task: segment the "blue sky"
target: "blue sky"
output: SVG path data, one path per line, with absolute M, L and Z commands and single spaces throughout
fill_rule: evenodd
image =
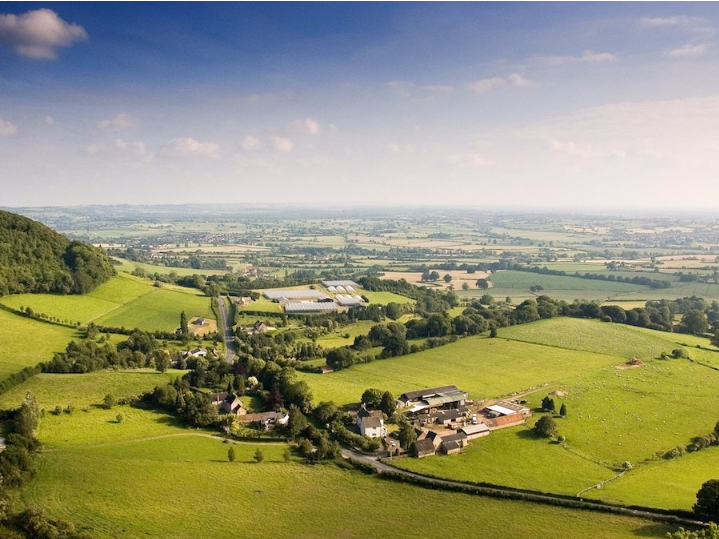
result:
M 0 14 L 0 205 L 221 202 L 380 203 L 710 209 L 719 187 L 719 57 L 716 47 L 719 7 L 713 3 L 2 3 Z

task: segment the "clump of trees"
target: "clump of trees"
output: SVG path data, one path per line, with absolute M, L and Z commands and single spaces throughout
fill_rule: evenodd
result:
M 555 438 L 557 435 L 557 427 L 556 420 L 550 415 L 544 415 L 535 423 L 534 430 L 540 437 L 547 438 Z

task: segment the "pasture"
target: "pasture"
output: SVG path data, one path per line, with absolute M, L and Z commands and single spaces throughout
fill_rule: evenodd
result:
M 630 538 L 639 535 L 661 537 L 670 528 L 643 520 L 595 513 L 588 519 L 586 513 L 546 506 L 436 491 L 387 481 L 331 466 L 306 466 L 296 461 L 284 462 L 285 443 L 236 444 L 237 461 L 227 462 L 228 445 L 176 426 L 149 412 L 120 408 L 46 417 L 41 428 L 41 439 L 49 450 L 40 455 L 38 473 L 21 495 L 26 503 L 42 506 L 52 515 L 70 520 L 97 538 L 124 537 L 212 538 L 225 536 L 228 529 L 241 529 L 243 537 L 308 538 L 322 536 L 353 538 L 376 536 L 401 539 L 415 533 L 418 525 L 436 522 L 436 515 L 450 508 L 463 518 L 442 519 L 442 531 L 458 535 L 472 528 L 482 529 L 482 537 L 494 539 L 535 536 L 595 537 L 602 539 Z M 252 457 L 258 447 L 266 459 L 258 465 Z M 399 505 L 386 502 L 401 499 L 422 501 Z M 116 423 L 113 418 L 120 411 L 127 416 L 123 423 Z
M 228 271 L 217 270 L 172 267 L 161 265 L 157 265 L 133 261 L 121 258 L 112 257 L 114 267 L 119 271 L 132 274 L 137 268 L 141 269 L 148 275 L 153 275 L 156 273 L 163 275 L 168 275 L 172 272 L 178 276 L 207 275 L 222 275 Z
M 0 380 L 29 366 L 34 366 L 41 362 L 49 361 L 55 352 L 62 352 L 71 340 L 80 337 L 75 330 L 34 320 L 10 313 L 0 308 L 0 327 L 2 327 L 2 338 L 0 338 Z
M 187 371 L 171 370 L 163 374 L 150 370 L 100 371 L 83 374 L 63 374 L 41 373 L 29 379 L 23 383 L 0 395 L 0 409 L 13 409 L 19 406 L 29 390 L 35 394 L 39 406 L 49 411 L 59 404 L 63 408 L 70 404 L 77 408 L 100 404 L 106 394 L 111 394 L 117 398 L 136 395 L 152 389 L 158 385 L 163 385 L 182 375 Z
M 5 304 L 15 309 L 29 306 L 37 313 L 43 313 L 63 321 L 86 324 L 90 322 L 115 327 L 139 328 L 150 331 L 172 331 L 179 326 L 180 312 L 184 310 L 189 317 L 198 316 L 214 318 L 210 305 L 210 300 L 197 290 L 168 285 L 161 288 L 154 287 L 151 282 L 122 273 L 88 294 L 82 295 L 70 295 L 28 294 L 7 296 L 0 299 Z

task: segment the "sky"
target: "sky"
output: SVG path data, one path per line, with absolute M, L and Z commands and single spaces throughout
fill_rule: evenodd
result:
M 68 3 L 0 2 L 0 206 L 212 203 L 387 204 L 700 210 L 715 209 L 719 194 L 719 4 L 679 2 L 539 3 L 490 2 L 460 3 L 251 3 Z

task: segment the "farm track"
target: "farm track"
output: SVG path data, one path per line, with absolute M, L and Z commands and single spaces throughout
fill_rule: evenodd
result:
M 342 448 L 342 455 L 344 459 L 372 468 L 379 475 L 387 474 L 391 477 L 411 483 L 454 492 L 459 490 L 479 495 L 489 496 L 495 498 L 511 499 L 584 510 L 596 511 L 617 514 L 639 518 L 682 525 L 706 527 L 706 523 L 699 521 L 670 514 L 655 512 L 648 509 L 635 509 L 628 507 L 598 503 L 580 499 L 576 499 L 555 495 L 536 492 L 523 492 L 498 486 L 487 487 L 458 481 L 435 478 L 391 466 L 381 461 L 376 457 L 370 456 L 351 450 Z
M 257 442 L 253 442 L 238 440 L 233 440 L 222 436 L 203 433 L 189 432 L 187 433 L 180 433 L 161 435 L 122 441 L 99 444 L 91 444 L 80 446 L 74 446 L 73 449 L 80 448 L 80 449 L 91 448 L 99 448 L 128 445 L 139 443 L 171 438 L 194 436 L 195 437 L 201 437 L 231 443 L 237 445 L 257 445 L 258 443 L 264 445 L 285 445 L 284 441 L 273 442 L 267 441 Z M 43 453 L 67 451 L 65 449 L 44 449 L 40 451 Z

